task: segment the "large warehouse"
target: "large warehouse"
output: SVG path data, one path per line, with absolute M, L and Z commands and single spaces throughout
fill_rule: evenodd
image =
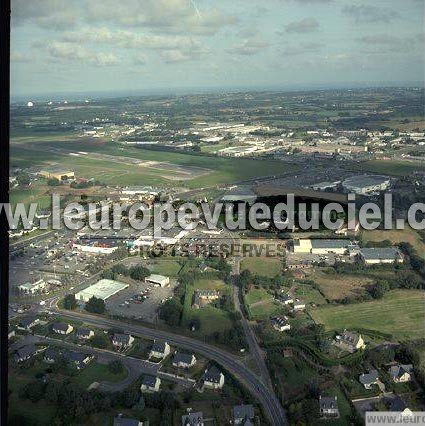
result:
M 359 175 L 361 176 L 354 176 L 343 181 L 342 185 L 347 191 L 358 194 L 367 194 L 373 192 L 378 192 L 383 191 L 389 188 L 391 182 L 389 177 L 381 176 Z
M 337 254 L 345 254 L 348 249 L 352 244 L 350 240 L 346 239 L 297 239 L 293 241 L 293 245 L 294 253 L 303 253 L 324 254 L 328 254 L 332 253 Z
M 101 299 L 105 301 L 112 296 L 125 289 L 130 286 L 127 284 L 112 280 L 106 279 L 102 279 L 95 284 L 77 293 L 75 296 L 78 301 L 82 301 L 86 302 L 93 296 L 97 298 Z

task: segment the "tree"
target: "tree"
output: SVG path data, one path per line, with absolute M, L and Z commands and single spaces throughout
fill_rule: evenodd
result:
M 104 349 L 108 348 L 110 342 L 108 337 L 104 334 L 96 333 L 91 340 L 91 342 L 92 346 L 100 349 Z
M 77 302 L 74 294 L 69 294 L 65 296 L 64 301 L 64 308 L 69 310 L 73 310 L 76 309 L 77 305 Z
M 88 302 L 86 302 L 85 307 L 86 311 L 93 313 L 101 314 L 105 312 L 105 304 L 103 300 L 104 299 L 97 298 L 93 296 L 93 297 L 90 298 Z
M 29 185 L 31 181 L 29 175 L 25 173 L 24 173 L 17 175 L 16 179 L 19 185 L 24 186 L 25 186 Z
M 139 402 L 139 393 L 137 389 L 133 388 L 127 388 L 121 393 L 120 397 L 120 401 L 124 407 L 128 408 L 132 408 L 133 406 Z
M 108 368 L 111 373 L 114 374 L 119 374 L 123 372 L 124 371 L 124 367 L 122 362 L 119 360 L 113 360 L 108 364 Z
M 150 275 L 150 270 L 142 266 L 136 266 L 130 269 L 130 277 L 135 280 L 143 280 Z
M 60 185 L 60 181 L 59 180 L 55 178 L 50 178 L 52 179 L 48 179 L 47 184 L 49 186 L 58 186 Z
M 168 325 L 173 326 L 177 326 L 180 324 L 180 320 L 183 309 L 181 303 L 177 300 L 173 298 L 165 302 L 160 311 L 160 318 L 164 320 Z

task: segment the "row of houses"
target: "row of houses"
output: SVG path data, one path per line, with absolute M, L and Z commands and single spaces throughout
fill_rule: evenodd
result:
M 388 375 L 394 383 L 403 383 L 410 382 L 413 378 L 413 365 L 409 364 L 405 365 L 401 364 L 397 364 L 390 367 L 388 371 Z M 370 370 L 369 372 L 361 374 L 359 377 L 359 382 L 363 385 L 365 389 L 371 389 L 373 385 L 381 386 L 382 384 L 379 378 L 379 374 L 377 370 Z
M 254 424 L 255 411 L 254 406 L 250 404 L 238 405 L 233 407 L 232 412 L 232 425 L 241 425 L 246 426 Z M 207 421 L 201 411 L 195 412 L 188 409 L 186 414 L 181 417 L 181 426 L 204 426 Z M 146 424 L 136 419 L 123 417 L 123 415 L 118 415 L 114 420 L 113 426 L 143 426 Z

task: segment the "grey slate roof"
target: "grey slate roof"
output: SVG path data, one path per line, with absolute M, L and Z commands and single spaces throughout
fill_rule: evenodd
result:
M 204 380 L 210 382 L 214 383 L 218 383 L 220 382 L 221 374 L 220 370 L 217 367 L 213 366 L 206 371 L 205 372 L 203 376 Z
M 376 370 L 372 370 L 368 373 L 364 373 L 359 376 L 359 381 L 364 385 L 370 385 L 376 383 L 376 382 L 379 378 L 378 372 Z
M 400 255 L 399 251 L 393 247 L 385 247 L 381 248 L 362 248 L 360 252 L 364 259 L 372 260 L 376 259 L 377 260 L 381 260 L 390 259 L 395 260 L 399 259 Z
M 82 328 L 82 327 L 77 330 L 76 335 L 78 337 L 88 337 L 90 333 L 91 330 L 87 328 Z
M 234 406 L 233 409 L 233 419 L 235 420 L 239 419 L 246 420 L 252 420 L 254 417 L 254 409 L 253 405 L 249 404 L 247 405 L 242 405 Z
M 18 349 L 15 354 L 15 358 L 18 359 L 24 359 L 28 357 L 30 357 L 36 354 L 37 350 L 38 349 L 34 346 L 36 345 L 27 345 Z
M 139 420 L 129 418 L 119 417 L 115 417 L 114 420 L 113 426 L 139 426 Z
M 130 335 L 117 333 L 118 334 L 114 334 L 113 339 L 113 341 L 117 342 L 121 344 L 128 344 L 130 340 Z
M 203 421 L 204 421 L 202 412 L 192 412 L 182 416 L 182 426 L 199 426 L 203 425 Z
M 400 365 L 392 366 L 389 370 L 389 372 L 392 378 L 398 378 L 400 377 L 406 372 L 410 374 L 413 370 L 413 365 L 409 364 L 407 365 Z
M 157 378 L 156 376 L 148 375 L 144 375 L 142 379 L 142 384 L 148 387 L 154 387 L 156 382 Z
M 180 363 L 191 364 L 192 360 L 193 354 L 184 353 L 180 352 L 176 352 L 173 358 L 173 363 L 177 363 L 176 364 Z
M 162 341 L 154 341 L 154 342 L 152 346 L 151 350 L 155 352 L 163 353 L 165 352 L 166 342 Z
M 325 397 L 321 396 L 319 399 L 320 410 L 321 409 L 325 410 L 334 409 L 338 409 L 337 398 L 335 397 Z
M 311 242 L 312 248 L 323 248 L 327 249 L 338 248 L 345 248 L 351 244 L 351 241 L 347 239 L 312 239 Z
M 66 332 L 70 324 L 66 324 L 61 322 L 57 322 L 52 324 L 52 330 L 58 330 Z

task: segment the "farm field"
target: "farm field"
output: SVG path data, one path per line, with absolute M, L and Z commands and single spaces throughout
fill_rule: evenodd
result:
M 282 271 L 282 263 L 280 258 L 263 257 L 247 257 L 242 260 L 241 265 L 241 270 L 248 269 L 251 273 L 256 274 L 262 276 L 273 277 L 280 274 Z
M 350 329 L 368 329 L 380 332 L 391 334 L 397 339 L 402 340 L 414 339 L 423 337 L 425 333 L 425 323 L 422 321 L 425 316 L 425 292 L 421 290 L 394 290 L 384 295 L 383 299 L 361 303 L 357 303 L 341 306 L 325 306 L 309 312 L 316 323 L 323 324 L 327 330 L 341 330 L 345 328 Z
M 314 280 L 319 285 L 321 290 L 328 300 L 339 300 L 348 297 L 365 293 L 365 287 L 373 282 L 373 280 L 362 275 L 353 275 L 345 274 L 327 273 L 317 270 L 310 278 Z
M 362 171 L 374 173 L 378 173 L 390 175 L 395 176 L 403 176 L 411 173 L 416 170 L 423 170 L 424 166 L 424 163 L 418 162 L 398 160 L 372 160 L 365 162 L 361 163 L 360 168 L 361 166 Z
M 160 259 L 162 260 L 155 260 L 147 266 L 151 271 L 153 273 L 167 276 L 176 277 L 178 273 L 182 267 L 177 261 L 173 260 L 166 260 Z
M 232 328 L 233 324 L 229 312 L 215 307 L 212 304 L 199 309 L 192 308 L 193 294 L 196 289 L 214 289 L 220 291 L 220 295 L 230 294 L 231 289 L 222 280 L 199 279 L 193 285 L 187 285 L 184 303 L 182 321 L 183 326 L 187 327 L 192 320 L 199 321 L 201 329 L 196 332 L 201 335 L 209 335 L 215 332 L 221 332 L 227 329 Z
M 402 242 L 406 242 L 411 244 L 416 251 L 417 255 L 425 259 L 425 244 L 422 240 L 419 234 L 413 229 L 407 226 L 404 230 L 363 230 L 361 236 L 364 243 L 388 240 L 395 244 Z

